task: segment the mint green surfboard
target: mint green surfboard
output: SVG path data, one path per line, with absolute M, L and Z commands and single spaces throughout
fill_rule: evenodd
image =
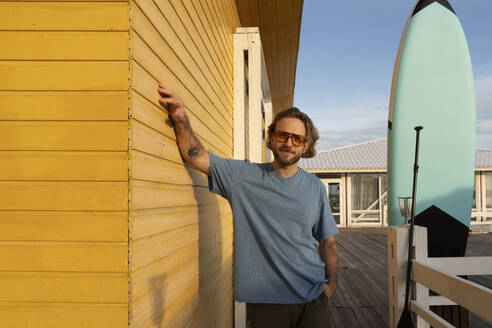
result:
M 416 216 L 430 208 L 436 208 L 468 227 L 470 223 L 473 196 L 475 157 L 475 98 L 472 68 L 468 47 L 462 27 L 451 5 L 445 0 L 419 0 L 409 17 L 401 40 L 394 71 L 389 112 L 388 133 L 388 222 L 393 226 L 402 224 L 404 219 L 400 212 L 398 197 L 412 195 L 413 168 L 415 145 L 415 126 L 424 126 L 420 138 L 419 167 L 416 200 Z

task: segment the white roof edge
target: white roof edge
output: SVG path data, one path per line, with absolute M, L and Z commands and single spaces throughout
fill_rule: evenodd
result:
M 310 173 L 320 173 L 318 174 L 327 173 L 367 173 L 382 172 L 386 172 L 388 168 L 363 168 L 359 169 L 349 168 L 344 168 L 326 169 L 328 168 L 320 169 L 304 168 L 302 169 Z
M 386 137 L 384 138 L 374 139 L 372 140 L 354 144 L 342 146 L 334 148 L 333 148 L 326 150 L 322 150 L 316 152 L 318 153 L 324 153 L 333 151 L 338 150 L 355 147 L 355 146 L 359 146 L 371 143 L 373 143 L 385 140 L 388 138 Z

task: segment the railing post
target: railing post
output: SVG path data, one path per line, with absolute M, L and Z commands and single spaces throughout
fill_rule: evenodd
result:
M 389 299 L 389 328 L 396 328 L 404 306 L 404 302 L 406 270 L 406 265 L 408 254 L 408 227 L 388 227 L 388 232 L 387 236 L 388 240 L 388 279 L 389 287 L 388 291 Z
M 425 263 L 428 262 L 428 249 L 427 228 L 418 226 L 415 226 L 414 235 L 414 258 Z M 429 289 L 422 285 L 414 282 L 412 285 L 414 291 L 415 299 L 418 303 L 422 305 L 426 310 L 430 311 L 429 304 Z M 428 328 L 431 326 L 425 321 L 421 317 L 417 316 L 416 321 L 416 328 Z
M 388 291 L 389 301 L 389 328 L 396 328 L 404 306 L 405 300 L 405 284 L 408 254 L 409 225 L 398 227 L 388 227 L 388 231 L 387 235 L 388 241 L 388 281 L 389 287 Z M 414 256 L 421 260 L 427 261 L 427 229 L 419 226 L 415 226 L 414 235 Z M 416 300 L 429 308 L 429 290 L 418 283 L 413 289 Z M 418 328 L 428 328 L 429 326 L 424 320 L 417 318 L 416 322 Z

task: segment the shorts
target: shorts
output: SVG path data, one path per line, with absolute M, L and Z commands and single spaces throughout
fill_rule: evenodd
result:
M 324 292 L 311 302 L 299 304 L 271 304 L 247 303 L 246 307 L 247 319 L 247 328 L 331 328 L 331 318 L 329 304 L 329 300 Z

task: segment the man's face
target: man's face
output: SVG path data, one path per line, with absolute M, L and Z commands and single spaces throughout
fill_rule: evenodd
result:
M 286 166 L 292 165 L 298 162 L 302 155 L 307 145 L 305 144 L 298 146 L 294 146 L 292 142 L 292 138 L 288 138 L 285 142 L 279 142 L 275 136 L 271 136 L 272 140 L 271 145 L 275 160 L 281 165 Z M 275 128 L 275 132 L 279 132 L 279 131 L 302 136 L 306 137 L 306 133 L 304 123 L 300 120 L 296 118 L 286 117 L 277 122 L 277 124 Z

